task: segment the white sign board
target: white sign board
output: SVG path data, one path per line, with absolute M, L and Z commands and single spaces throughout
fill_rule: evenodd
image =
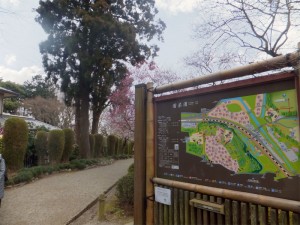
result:
M 169 189 L 159 187 L 155 187 L 155 201 L 163 204 L 170 205 L 171 205 L 171 190 Z

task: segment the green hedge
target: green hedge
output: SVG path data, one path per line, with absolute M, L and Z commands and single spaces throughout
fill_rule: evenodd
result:
M 128 174 L 123 177 L 118 181 L 116 189 L 117 191 L 116 195 L 118 198 L 120 204 L 123 205 L 128 205 L 133 207 L 134 201 L 134 170 L 133 165 L 131 165 L 128 170 Z
M 95 143 L 95 138 L 93 134 L 89 134 L 89 139 L 90 147 L 90 151 L 91 157 L 94 157 L 94 153 Z
M 64 144 L 65 140 L 64 133 L 62 130 L 51 130 L 49 133 L 48 145 L 49 155 L 49 159 L 51 164 L 57 164 L 61 161 L 63 152 L 64 150 Z
M 38 131 L 36 134 L 36 136 L 34 142 L 35 149 L 37 153 L 38 159 L 38 165 L 44 165 L 47 163 L 48 141 L 48 132 L 44 131 Z
M 98 158 L 103 156 L 104 155 L 103 151 L 104 147 L 104 139 L 103 135 L 99 134 L 95 134 L 94 136 L 95 140 L 94 155 L 95 158 Z
M 134 142 L 133 141 L 129 141 L 128 144 L 128 153 L 126 154 L 130 155 L 133 155 L 134 153 Z
M 24 119 L 18 118 L 10 118 L 5 121 L 4 127 L 3 142 L 4 148 L 3 153 L 3 157 L 5 158 L 7 166 L 8 169 L 14 171 L 21 169 L 23 166 L 24 158 L 26 151 L 28 140 L 28 126 Z
M 64 144 L 64 148 L 61 161 L 64 162 L 68 162 L 71 155 L 74 149 L 75 139 L 75 134 L 73 130 L 68 128 L 64 129 L 63 128 L 64 136 L 64 140 L 65 138 Z
M 108 154 L 106 155 L 110 156 L 114 156 L 115 155 L 117 139 L 116 136 L 112 135 L 109 135 L 107 138 L 107 152 Z

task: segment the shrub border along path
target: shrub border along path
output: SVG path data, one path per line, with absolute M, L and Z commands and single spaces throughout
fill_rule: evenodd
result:
M 123 176 L 127 173 L 128 167 L 133 163 L 133 159 L 128 159 L 126 160 L 119 160 L 110 165 L 69 173 L 62 173 L 52 176 L 47 177 L 20 187 L 11 188 L 6 191 L 2 206 L 0 212 L 0 225 L 16 225 L 20 224 L 25 225 L 41 225 L 39 224 L 48 225 L 61 225 L 66 224 L 69 220 L 80 212 L 85 207 L 106 190 L 119 180 Z
M 52 165 L 42 166 L 37 166 L 29 168 L 24 168 L 19 171 L 14 175 L 13 176 L 9 176 L 9 180 L 5 183 L 6 187 L 10 187 L 15 186 L 21 183 L 21 184 L 28 183 L 42 177 L 53 174 L 63 172 L 67 172 L 92 168 L 96 166 L 104 166 L 112 164 L 114 160 L 112 159 L 105 158 L 101 158 L 99 159 L 80 159 L 72 160 L 71 162 L 67 163 L 63 163 L 51 166 Z

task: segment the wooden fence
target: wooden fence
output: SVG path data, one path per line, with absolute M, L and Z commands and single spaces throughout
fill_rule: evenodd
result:
M 300 214 L 291 211 L 287 211 L 253 203 L 237 201 L 232 199 L 218 197 L 216 196 L 203 194 L 187 190 L 161 185 L 157 185 L 157 186 L 170 189 L 172 194 L 171 201 L 171 205 L 167 205 L 156 202 L 154 204 L 154 224 L 157 225 L 223 225 L 296 225 L 300 224 Z M 217 213 L 216 209 L 222 209 Z M 200 203 L 206 203 L 204 205 Z

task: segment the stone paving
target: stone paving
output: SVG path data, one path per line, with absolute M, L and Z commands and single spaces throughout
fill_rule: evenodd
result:
M 126 174 L 129 166 L 133 163 L 133 159 L 119 160 L 110 165 L 93 168 L 75 172 L 62 173 L 49 176 L 23 186 L 7 189 L 0 209 L 0 225 L 65 225 L 69 220 L 80 212 L 84 208 L 115 183 L 120 178 Z

